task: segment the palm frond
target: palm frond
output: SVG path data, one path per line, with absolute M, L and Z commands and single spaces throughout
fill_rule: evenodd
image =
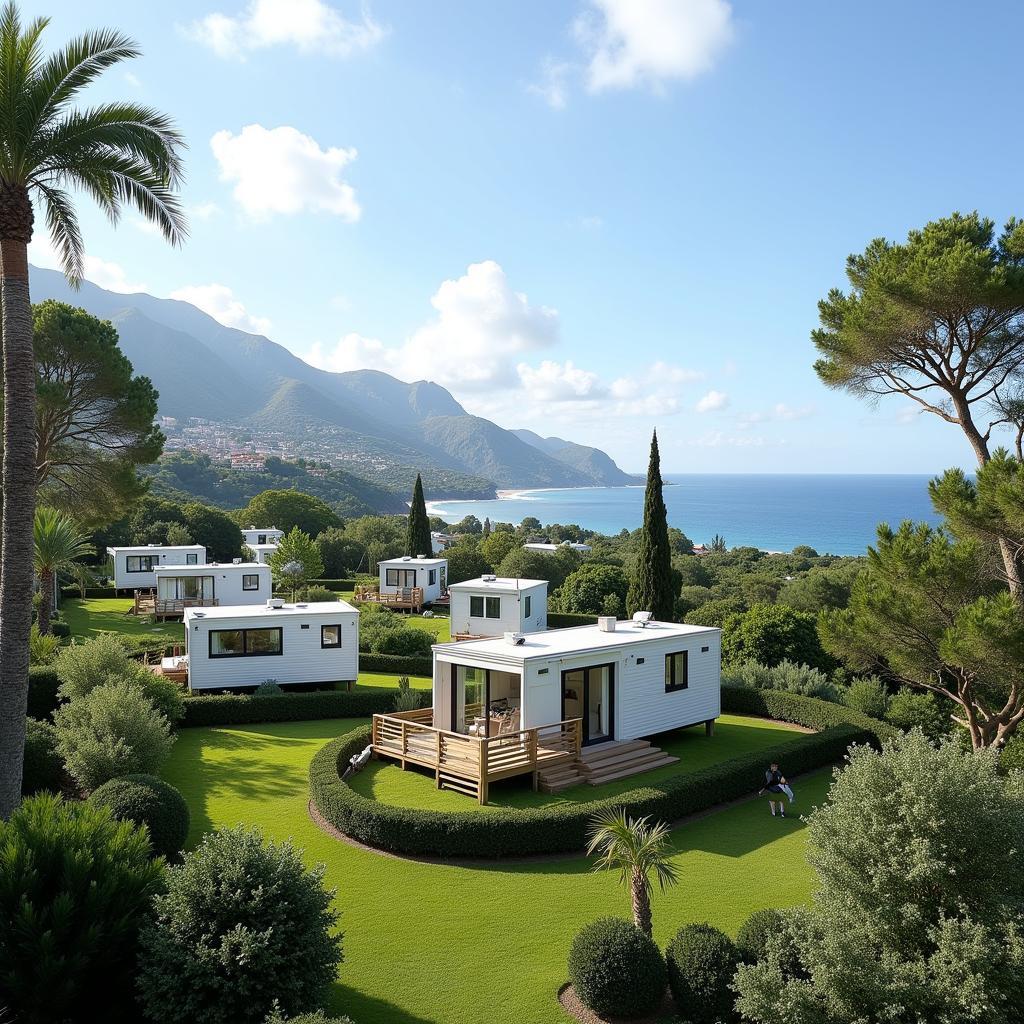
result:
M 6 144 L 0 147 L 0 172 L 10 180 L 21 180 L 27 169 L 24 164 L 24 155 L 16 141 L 23 138 L 24 111 L 23 102 L 25 93 L 35 74 L 42 59 L 40 37 L 50 20 L 46 18 L 36 18 L 23 31 L 16 3 L 10 0 L 0 13 L 0 113 L 4 133 L 7 137 Z
M 70 284 L 76 289 L 81 280 L 84 272 L 84 245 L 79 226 L 77 215 L 70 197 L 67 193 L 59 189 L 37 183 L 36 188 L 43 205 L 49 234 L 61 257 L 62 269 Z

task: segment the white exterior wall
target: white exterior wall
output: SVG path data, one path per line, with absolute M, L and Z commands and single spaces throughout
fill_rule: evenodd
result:
M 262 564 L 268 564 L 270 556 L 277 550 L 278 544 L 268 544 L 262 545 L 247 545 L 253 552 L 256 561 Z
M 412 558 L 408 562 L 400 558 L 379 562 L 379 592 L 384 593 L 393 593 L 402 588 L 386 584 L 387 569 L 415 570 L 416 576 L 415 586 L 423 589 L 423 600 L 426 605 L 442 597 L 442 577 L 447 575 L 447 559 L 423 560 Z M 430 573 L 434 572 L 434 582 L 430 583 Z
M 250 546 L 260 543 L 259 537 L 263 536 L 267 539 L 262 543 L 275 544 L 279 542 L 283 535 L 283 531 L 275 528 L 247 528 L 242 530 L 243 537 L 246 544 Z
M 272 597 L 272 574 L 269 566 L 251 563 L 234 564 L 216 564 L 200 566 L 173 566 L 161 569 L 156 573 L 158 597 L 166 596 L 161 592 L 161 579 L 190 576 L 213 576 L 213 596 L 219 605 L 226 606 L 263 605 Z M 243 590 L 243 575 L 257 575 L 259 585 L 257 590 Z
M 186 556 L 191 553 L 197 554 L 197 565 L 207 564 L 206 549 L 204 545 L 175 546 L 171 547 L 154 545 L 108 549 L 114 564 L 114 581 L 116 589 L 135 589 L 152 588 L 156 586 L 156 572 L 127 572 L 127 557 L 132 556 L 146 556 L 159 558 L 159 566 L 182 564 L 186 562 Z
M 247 686 L 256 686 L 271 678 L 281 685 L 309 683 L 352 682 L 358 678 L 358 612 L 339 601 L 338 613 L 311 613 L 308 617 L 290 613 L 277 616 L 271 611 L 256 614 L 248 613 L 233 617 L 189 619 L 187 634 L 189 661 L 189 686 L 191 690 Z M 209 658 L 209 634 L 212 629 L 282 628 L 282 654 L 269 656 Z M 342 624 L 342 646 L 338 648 L 322 648 L 320 626 Z
M 525 633 L 542 631 L 547 628 L 547 608 L 546 583 L 522 591 L 491 589 L 472 590 L 457 588 L 450 591 L 450 610 L 451 632 L 455 634 L 472 634 L 478 636 L 498 636 L 508 631 Z M 471 602 L 470 597 L 500 598 L 500 618 L 475 617 L 470 615 Z M 531 614 L 528 618 L 524 616 L 526 594 L 531 596 Z
M 557 662 L 543 662 L 526 662 L 524 666 L 525 683 L 523 687 L 522 728 L 531 728 L 562 721 L 561 683 L 560 668 Z M 544 669 L 549 670 L 542 674 Z

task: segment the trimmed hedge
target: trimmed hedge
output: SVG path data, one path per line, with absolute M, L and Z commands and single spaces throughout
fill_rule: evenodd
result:
M 60 793 L 66 780 L 63 760 L 57 751 L 57 742 L 54 727 L 48 722 L 43 722 L 30 717 L 26 724 L 26 738 L 23 763 L 22 794 L 26 796 L 42 791 Z
M 758 752 L 600 800 L 542 808 L 504 809 L 480 813 L 435 811 L 396 807 L 359 795 L 339 777 L 351 757 L 370 743 L 370 727 L 361 727 L 324 745 L 310 765 L 310 795 L 324 819 L 347 835 L 376 848 L 413 855 L 496 858 L 576 851 L 585 847 L 587 830 L 592 816 L 601 810 L 626 808 L 632 816 L 652 815 L 656 819 L 671 821 L 757 791 L 765 765 L 774 760 L 785 765 L 787 775 L 792 776 L 838 762 L 853 742 L 878 744 L 879 735 L 889 728 L 847 708 L 811 698 L 770 691 L 722 691 L 730 693 L 731 711 L 782 719 L 823 731 L 794 737 Z
M 178 789 L 161 779 L 147 774 L 132 774 L 110 780 L 95 789 L 88 799 L 95 805 L 108 807 L 116 819 L 146 826 L 154 855 L 175 859 L 183 848 L 190 828 L 190 813 L 184 798 Z
M 363 652 L 361 651 L 359 657 L 359 667 L 361 671 L 385 674 L 404 675 L 433 676 L 433 663 L 431 657 L 414 657 Z
M 734 1019 L 733 1009 L 734 997 L 730 987 L 740 959 L 736 945 L 726 934 L 708 924 L 699 923 L 686 925 L 679 929 L 666 950 L 666 961 L 669 987 L 681 1016 L 692 1024 L 716 1024 Z
M 186 696 L 184 700 L 185 714 L 178 727 L 216 726 L 342 718 L 358 718 L 393 712 L 397 690 L 382 690 L 348 692 L 343 691 L 288 692 L 266 695 L 230 693 Z
M 315 587 L 319 587 L 333 591 L 341 591 L 354 590 L 357 584 L 356 579 L 315 579 L 309 581 L 309 586 Z
M 568 613 L 562 613 L 548 612 L 547 621 L 548 628 L 564 628 L 587 625 L 594 625 L 597 621 L 597 616 L 588 614 Z
M 85 588 L 85 598 L 112 598 L 117 596 L 115 588 L 112 586 L 107 587 L 89 587 Z M 77 599 L 81 599 L 82 595 L 81 589 L 77 586 L 65 586 L 60 589 L 60 596 L 62 600 L 72 598 Z
M 58 691 L 61 681 L 55 668 L 51 666 L 34 666 L 29 669 L 29 679 L 27 713 L 29 717 L 41 720 L 48 720 L 60 702 Z

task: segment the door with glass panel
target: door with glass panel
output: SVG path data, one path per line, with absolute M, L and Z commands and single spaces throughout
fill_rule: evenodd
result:
M 614 739 L 614 664 L 605 664 L 578 669 L 562 671 L 562 709 L 563 719 L 581 718 L 582 745 L 590 745 Z

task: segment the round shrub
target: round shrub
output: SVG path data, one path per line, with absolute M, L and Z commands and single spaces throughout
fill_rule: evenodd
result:
M 952 727 L 951 720 L 936 696 L 929 692 L 918 692 L 909 688 L 902 688 L 892 697 L 885 717 L 887 722 L 906 732 L 918 727 L 930 740 L 937 741 L 948 735 Z
M 843 694 L 843 702 L 849 707 L 869 716 L 880 720 L 884 719 L 889 708 L 890 699 L 884 684 L 875 675 L 867 678 L 854 680 Z
M 168 722 L 138 688 L 124 683 L 112 683 L 97 687 L 84 696 L 71 700 L 56 711 L 54 718 L 59 751 L 70 774 L 83 789 L 90 792 L 112 778 L 133 774 L 156 774 L 168 756 L 174 740 Z
M 274 679 L 267 679 L 258 685 L 253 692 L 254 696 L 267 697 L 274 697 L 284 695 L 284 690 Z
M 748 963 L 755 963 L 763 954 L 771 937 L 779 933 L 783 926 L 784 913 L 776 908 L 765 908 L 752 913 L 741 926 L 736 936 L 736 945 L 743 960 Z
M 569 952 L 568 973 L 576 994 L 587 1007 L 599 1015 L 632 1018 L 643 1016 L 653 1011 L 663 1000 L 666 980 L 666 967 L 660 951 L 652 939 L 628 921 L 606 916 L 587 925 L 575 936 Z
M 0 820 L 0 1007 L 6 1007 L 10 1019 L 28 1024 L 85 1019 L 82 1011 L 101 1010 L 105 1022 L 137 1020 L 132 983 L 140 927 L 164 873 L 160 863 L 152 860 L 145 834 L 133 824 L 115 821 L 106 809 L 41 793 L 25 800 L 6 823 Z
M 115 819 L 147 826 L 150 841 L 154 854 L 172 859 L 176 858 L 184 846 L 190 824 L 190 813 L 182 794 L 172 785 L 152 775 L 135 774 L 109 780 L 92 793 L 90 799 L 94 804 L 108 807 Z
M 316 602 L 335 602 L 339 599 L 337 593 L 325 587 L 319 586 L 312 586 L 305 589 L 301 595 L 301 600 L 305 602 L 315 603 Z
M 199 846 L 167 872 L 166 891 L 154 899 L 155 918 L 142 931 L 137 990 L 147 1017 L 163 1024 L 261 1024 L 275 1008 L 286 1015 L 313 1011 L 325 986 L 334 980 L 342 957 L 341 937 L 333 932 L 339 915 L 331 908 L 332 895 L 322 887 L 323 866 L 308 871 L 292 844 L 265 842 L 259 832 L 240 827 L 208 833 Z
M 730 988 L 740 957 L 736 946 L 730 938 L 718 929 L 706 924 L 693 924 L 679 929 L 669 946 L 666 955 L 668 983 L 681 1015 L 694 1024 L 712 1024 L 733 1019 L 733 995 Z
M 57 750 L 57 738 L 53 725 L 28 717 L 27 722 L 22 781 L 22 795 L 29 795 L 42 791 L 59 792 L 64 784 L 65 776 L 63 760 Z

